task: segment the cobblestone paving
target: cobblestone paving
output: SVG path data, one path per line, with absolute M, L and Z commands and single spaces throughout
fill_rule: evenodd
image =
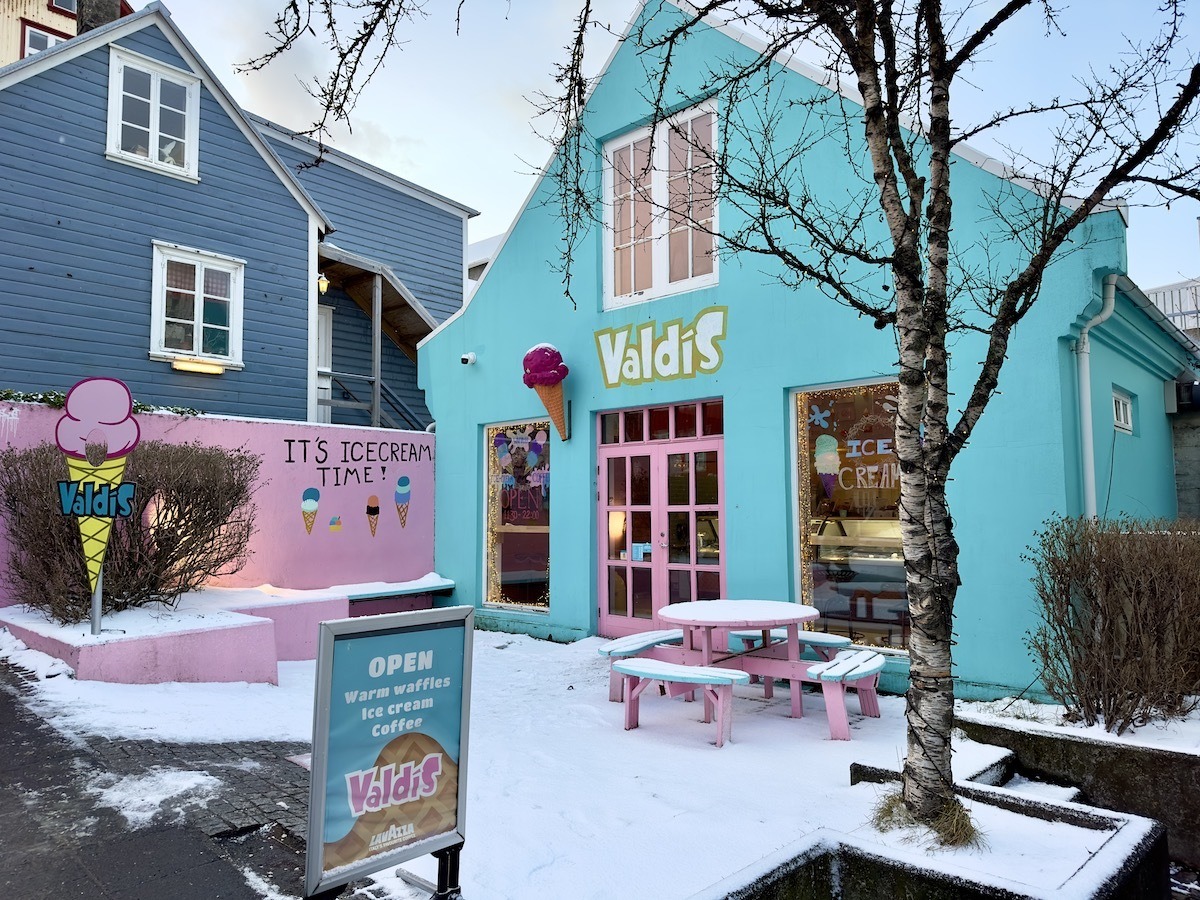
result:
M 309 783 L 309 771 L 287 758 L 309 753 L 309 745 L 300 743 L 239 742 L 215 744 L 172 744 L 150 741 L 88 739 L 87 743 L 104 770 L 117 776 L 140 775 L 156 767 L 180 771 L 203 771 L 222 781 L 217 794 L 202 807 L 189 810 L 187 820 L 212 837 L 232 835 L 269 825 L 277 825 L 303 843 L 306 835 Z

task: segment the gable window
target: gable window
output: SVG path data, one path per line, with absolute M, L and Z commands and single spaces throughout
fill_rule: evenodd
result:
M 1132 398 L 1127 394 L 1118 390 L 1113 390 L 1113 399 L 1114 426 L 1117 431 L 1128 434 L 1133 434 L 1132 413 Z
M 155 241 L 150 357 L 162 359 L 189 357 L 214 361 L 229 367 L 241 366 L 244 260 Z
M 22 58 L 27 57 L 37 52 L 45 50 L 69 39 L 66 35 L 61 34 L 22 20 L 23 37 L 22 42 Z
M 717 283 L 717 261 L 715 255 L 716 214 L 713 155 L 715 116 L 711 103 L 689 109 L 659 124 L 653 133 L 647 127 L 610 142 L 605 146 L 605 192 L 608 214 L 605 291 L 605 308 L 618 307 Z
M 112 159 L 191 179 L 197 179 L 198 163 L 199 79 L 187 73 L 113 47 L 110 58 L 108 137 L 107 156 Z
M 77 0 L 49 0 L 49 9 L 73 15 L 77 15 Z

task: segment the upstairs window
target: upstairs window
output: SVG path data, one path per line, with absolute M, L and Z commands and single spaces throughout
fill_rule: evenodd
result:
M 110 57 L 109 114 L 107 155 L 112 159 L 191 179 L 197 179 L 199 103 L 199 79 L 190 74 L 114 48 Z
M 151 340 L 150 356 L 154 358 L 167 359 L 190 357 L 218 362 L 228 367 L 241 366 L 242 339 L 243 273 L 246 262 L 242 260 L 156 241 L 154 245 L 154 259 Z
M 605 293 L 605 308 L 618 307 L 717 283 L 717 261 L 715 255 L 716 214 L 713 154 L 716 118 L 710 103 L 683 112 L 659 124 L 653 132 L 647 127 L 611 142 L 605 146 L 605 192 L 608 214 Z
M 52 10 L 65 13 L 72 15 L 77 15 L 77 0 L 49 0 L 49 8 Z
M 22 42 L 22 58 L 27 57 L 37 52 L 45 50 L 69 39 L 67 36 L 22 20 L 23 37 Z

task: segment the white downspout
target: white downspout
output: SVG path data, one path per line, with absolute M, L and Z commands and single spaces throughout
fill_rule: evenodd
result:
M 1083 326 L 1076 344 L 1078 389 L 1080 410 L 1079 417 L 1083 487 L 1084 515 L 1094 519 L 1097 514 L 1093 422 L 1090 374 L 1090 351 L 1089 330 L 1109 319 L 1114 310 L 1118 275 L 1110 274 L 1105 277 L 1103 283 L 1103 304 L 1098 314 Z

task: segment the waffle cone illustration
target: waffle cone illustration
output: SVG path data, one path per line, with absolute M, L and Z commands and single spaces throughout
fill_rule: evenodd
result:
M 551 385 L 535 385 L 534 389 L 545 407 L 560 437 L 566 434 L 566 424 L 563 387 L 561 383 Z
M 95 590 L 113 526 L 113 518 L 94 516 L 78 516 L 77 521 L 82 543 L 91 592 Z M 82 485 L 91 483 L 95 488 L 108 486 L 114 489 L 122 483 L 128 457 L 122 456 L 105 459 L 100 465 L 92 465 L 85 459 L 80 459 L 64 454 L 69 474 L 69 479 Z
M 407 763 L 419 764 L 428 754 L 441 754 L 441 769 L 435 793 L 411 802 L 387 807 L 360 816 L 348 834 L 336 841 L 324 844 L 324 867 L 326 871 L 363 860 L 373 855 L 393 850 L 400 846 L 452 830 L 457 822 L 458 804 L 458 772 L 456 763 L 447 755 L 440 743 L 425 734 L 411 733 L 397 737 L 382 749 L 374 765 L 381 767 L 394 764 L 398 768 Z M 413 833 L 400 840 L 371 847 L 371 838 L 387 830 L 392 825 L 413 825 Z
M 320 492 L 314 487 L 309 487 L 302 494 L 301 510 L 307 534 L 311 535 L 315 522 L 318 511 Z
M 375 495 L 371 495 L 368 499 L 366 509 L 366 513 L 372 537 L 375 537 L 377 530 L 379 518 L 379 498 Z
M 107 378 L 86 378 L 75 384 L 65 397 L 64 412 L 56 424 L 55 440 L 66 461 L 70 480 L 82 487 L 90 485 L 96 495 L 104 489 L 117 490 L 122 483 L 128 456 L 140 440 L 140 428 L 132 413 L 132 397 L 127 386 L 119 380 Z M 95 593 L 113 526 L 112 516 L 76 515 L 84 554 L 90 589 Z
M 394 494 L 394 500 L 396 509 L 402 528 L 406 527 L 406 523 L 411 499 L 411 479 L 407 476 L 400 476 L 397 481 L 397 485 Z

